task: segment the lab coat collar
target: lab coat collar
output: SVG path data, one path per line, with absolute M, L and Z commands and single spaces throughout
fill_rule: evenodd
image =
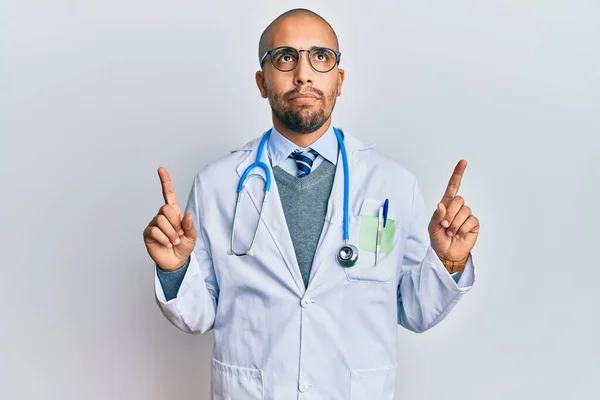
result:
M 357 138 L 351 135 L 344 131 L 344 142 L 346 146 L 347 150 L 358 151 L 370 148 L 374 146 L 375 144 L 366 145 Z M 256 149 L 259 143 L 262 136 L 253 139 L 249 141 L 245 144 L 239 147 L 233 149 L 231 152 L 242 151 L 251 151 Z M 265 131 L 263 134 L 267 132 Z

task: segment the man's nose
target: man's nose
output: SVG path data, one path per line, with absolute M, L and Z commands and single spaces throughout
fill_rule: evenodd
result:
M 300 52 L 298 64 L 294 70 L 295 75 L 294 78 L 296 85 L 302 85 L 308 83 L 312 83 L 313 76 L 315 72 L 311 65 L 310 65 L 308 52 Z

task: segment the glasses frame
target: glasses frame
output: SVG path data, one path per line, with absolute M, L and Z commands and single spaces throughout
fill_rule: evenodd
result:
M 269 50 L 261 57 L 260 64 L 261 69 L 263 68 L 264 60 L 268 55 L 273 67 L 282 72 L 289 72 L 294 70 L 300 64 L 301 60 L 301 52 L 308 52 L 308 61 L 311 68 L 317 72 L 322 73 L 328 73 L 340 64 L 341 56 L 340 52 L 330 48 L 319 46 L 312 47 L 310 50 L 298 50 L 293 47 L 289 46 L 280 46 Z M 272 53 L 275 51 L 282 49 L 289 49 L 293 50 L 297 53 L 298 57 L 298 61 L 294 67 L 288 70 L 283 70 L 277 67 L 273 61 Z M 325 50 L 332 51 L 336 57 L 336 61 L 333 66 L 329 70 L 325 71 L 320 71 L 315 68 L 312 64 L 311 59 L 312 51 Z

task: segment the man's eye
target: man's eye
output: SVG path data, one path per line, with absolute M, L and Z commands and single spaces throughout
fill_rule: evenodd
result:
M 313 60 L 317 61 L 322 62 L 328 61 L 331 57 L 327 52 L 321 51 L 319 51 L 313 54 Z
M 275 60 L 278 63 L 288 63 L 296 61 L 295 60 L 295 58 L 293 54 L 283 52 L 276 55 Z

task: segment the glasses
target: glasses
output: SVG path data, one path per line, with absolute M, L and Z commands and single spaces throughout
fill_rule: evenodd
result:
M 309 63 L 313 69 L 318 72 L 325 73 L 331 71 L 340 61 L 341 53 L 332 49 L 321 47 L 314 47 L 310 50 L 298 50 L 292 47 L 286 46 L 282 46 L 267 51 L 260 60 L 261 69 L 265 59 L 268 55 L 273 66 L 280 71 L 287 72 L 294 70 L 297 66 L 299 62 L 301 52 L 307 52 Z

